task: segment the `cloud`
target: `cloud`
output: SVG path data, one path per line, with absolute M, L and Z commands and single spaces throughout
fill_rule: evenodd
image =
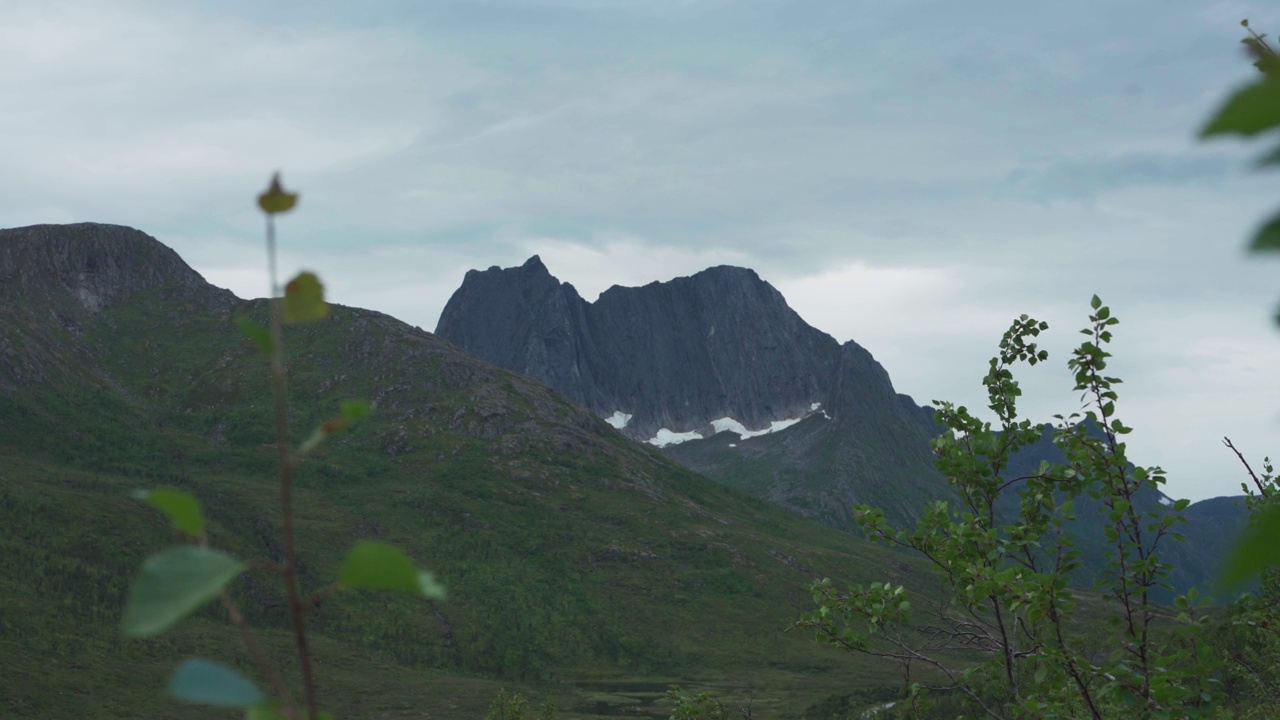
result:
M 593 302 L 601 292 L 615 285 L 636 286 L 693 274 L 709 267 L 719 265 L 747 266 L 751 263 L 750 255 L 723 249 L 699 249 L 655 248 L 643 238 L 617 233 L 604 233 L 598 244 L 589 246 L 578 242 L 549 237 L 520 239 L 518 245 L 527 256 L 537 254 L 558 278 L 573 285 L 584 299 Z
M 306 32 L 257 26 L 203 9 L 153 4 L 66 3 L 55 6 L 5 6 L 0 9 L 0 88 L 12 101 L 0 121 L 8 172 L 0 184 L 10 198 L 35 185 L 43 196 L 89 211 L 128 215 L 134 225 L 145 219 L 200 216 L 226 204 L 228 186 L 250 191 L 278 166 L 302 175 L 319 175 L 402 151 L 430 121 L 438 99 L 477 76 L 452 57 L 435 54 L 393 29 L 366 30 L 312 29 Z M 0 217 L 21 212 L 22 205 L 0 201 Z
M 1239 153 L 1212 153 L 1201 150 L 1176 153 L 1135 152 L 1105 157 L 1067 158 L 1018 167 L 1006 175 L 1006 183 L 1012 191 L 1040 202 L 1045 202 L 1056 199 L 1091 200 L 1114 190 L 1135 186 L 1194 185 L 1205 187 L 1221 182 L 1244 171 Z

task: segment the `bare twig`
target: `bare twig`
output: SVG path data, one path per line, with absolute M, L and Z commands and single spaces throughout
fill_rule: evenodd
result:
M 1224 445 L 1232 451 L 1243 465 L 1261 495 L 1265 495 L 1266 491 L 1263 483 L 1240 451 L 1236 449 L 1229 437 L 1224 436 L 1223 441 Z

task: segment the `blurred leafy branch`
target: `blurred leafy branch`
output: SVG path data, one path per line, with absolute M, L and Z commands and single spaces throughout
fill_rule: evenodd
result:
M 1220 106 L 1200 131 L 1199 136 L 1203 139 L 1234 135 L 1249 139 L 1262 134 L 1272 135 L 1280 128 L 1280 56 L 1267 42 L 1266 35 L 1255 32 L 1244 19 L 1241 23 L 1251 35 L 1242 40 L 1260 74 L 1259 78 L 1235 90 Z M 1249 249 L 1255 251 L 1269 251 L 1280 250 L 1280 213 L 1264 222 L 1251 239 Z M 1259 158 L 1258 165 L 1265 167 L 1280 164 L 1280 144 Z
M 361 541 L 349 550 L 334 583 L 305 595 L 299 583 L 299 562 L 295 539 L 293 484 L 295 473 L 308 454 L 337 432 L 370 414 L 369 403 L 357 400 L 342 402 L 336 416 L 320 425 L 295 449 L 290 441 L 285 362 L 284 325 L 320 322 L 329 315 L 323 285 L 314 273 L 302 271 L 281 289 L 277 282 L 275 218 L 295 208 L 299 195 L 284 190 L 277 172 L 257 203 L 266 216 L 266 238 L 271 296 L 270 323 L 265 327 L 243 318 L 237 320 L 240 330 L 267 357 L 273 390 L 280 496 L 280 559 L 239 560 L 210 547 L 207 528 L 199 502 L 189 494 L 173 489 L 138 490 L 134 496 L 166 515 L 180 544 L 151 556 L 144 563 L 131 588 L 124 611 L 123 628 L 126 635 L 145 638 L 163 632 L 216 598 L 220 601 L 269 687 L 268 693 L 224 663 L 195 657 L 181 662 L 169 681 L 168 692 L 178 699 L 212 706 L 244 709 L 246 720 L 319 720 L 330 716 L 320 712 L 305 616 L 323 599 L 342 590 L 357 588 L 403 591 L 442 601 L 446 591 L 431 573 L 419 570 L 404 552 L 383 542 Z M 280 672 L 273 667 L 226 587 L 243 573 L 253 570 L 274 574 L 285 587 L 302 685 L 302 700 L 297 702 Z

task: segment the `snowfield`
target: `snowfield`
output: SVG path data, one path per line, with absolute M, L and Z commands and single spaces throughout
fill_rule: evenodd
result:
M 811 415 L 820 412 L 825 419 L 831 419 L 825 410 L 820 410 L 822 403 L 811 403 L 808 413 L 796 418 L 773 421 L 768 427 L 757 430 L 748 429 L 743 423 L 730 417 L 725 417 L 714 420 L 710 423 L 715 435 L 724 432 L 733 432 L 743 440 L 785 430 Z M 705 438 L 699 431 L 675 432 L 667 428 L 660 428 L 654 437 L 647 440 L 646 442 L 659 448 Z M 619 412 L 605 420 L 615 427 L 621 429 L 633 417 Z M 736 443 L 731 443 L 729 447 L 736 447 Z

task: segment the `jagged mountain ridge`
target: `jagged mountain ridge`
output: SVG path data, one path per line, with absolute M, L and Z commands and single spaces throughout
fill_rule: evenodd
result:
M 550 385 L 604 419 L 620 412 L 632 417 L 620 430 L 632 439 L 660 443 L 659 433 L 699 433 L 707 439 L 666 447 L 683 464 L 805 514 L 845 528 L 852 526 L 851 508 L 857 502 L 872 502 L 905 519 L 914 516 L 923 502 L 950 494 L 933 467 L 928 441 L 936 431 L 928 409 L 897 393 L 883 367 L 863 348 L 851 341 L 843 344 L 802 320 L 776 289 L 749 269 L 725 266 L 637 288 L 613 286 L 587 303 L 572 286 L 554 278 L 536 255 L 519 267 L 468 272 L 442 313 L 436 333 L 488 361 Z M 754 437 L 737 449 L 736 434 L 716 432 L 712 424 L 727 418 L 752 431 L 803 418 L 788 434 L 793 445 L 803 436 L 804 452 L 774 452 L 776 463 L 736 462 L 782 440 Z
M 619 412 L 632 416 L 622 432 L 635 439 L 650 439 L 662 428 L 677 432 L 700 430 L 716 418 L 731 417 L 751 429 L 767 428 L 772 422 L 802 417 L 817 403 L 829 403 L 842 354 L 837 341 L 805 324 L 775 289 L 750 270 L 725 266 L 710 268 L 694 276 L 638 288 L 610 287 L 593 304 L 582 299 L 573 286 L 555 279 L 536 255 L 518 268 L 470 271 L 443 311 L 435 333 L 486 360 L 548 384 L 603 418 Z

